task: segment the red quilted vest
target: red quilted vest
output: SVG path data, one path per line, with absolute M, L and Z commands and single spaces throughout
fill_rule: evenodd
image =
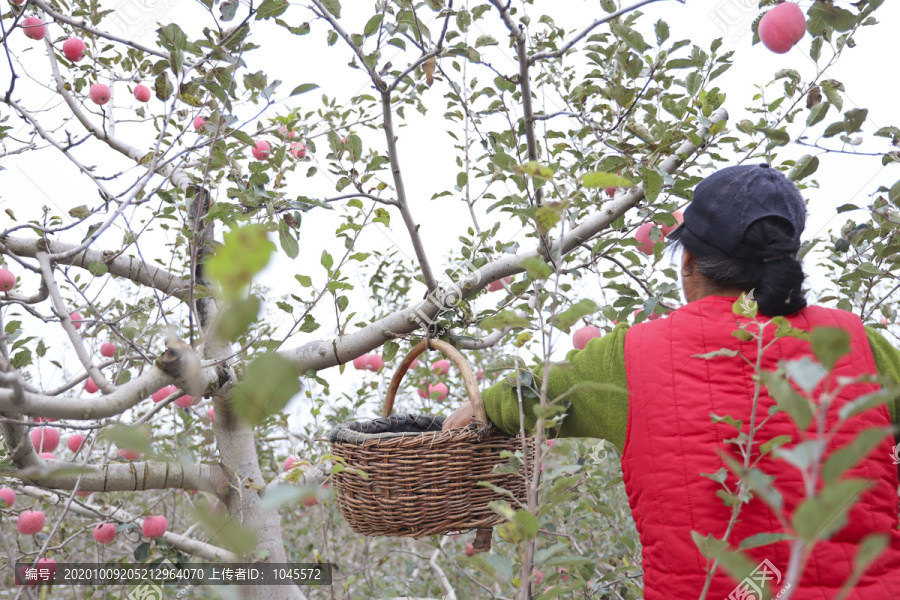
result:
M 706 360 L 690 356 L 726 348 L 738 349 L 755 364 L 756 342 L 741 342 L 730 334 L 742 319 L 732 313 L 733 297 L 709 296 L 680 308 L 666 318 L 631 327 L 626 337 L 625 354 L 629 394 L 628 434 L 622 458 L 623 478 L 643 548 L 644 590 L 645 600 L 698 599 L 706 577 L 706 561 L 691 539 L 691 530 L 722 538 L 732 511 L 715 495 L 720 486 L 699 473 L 713 473 L 725 466 L 716 449 L 734 449 L 721 441 L 737 434 L 729 424 L 711 422 L 710 413 L 743 419 L 745 432 L 749 426 L 754 387 L 751 367 L 738 357 Z M 818 542 L 792 595 L 792 600 L 832 600 L 850 576 L 860 540 L 872 532 L 888 533 L 892 544 L 868 569 L 849 598 L 856 600 L 900 599 L 900 533 L 898 529 L 898 472 L 891 460 L 893 437 L 888 435 L 876 449 L 845 475 L 871 480 L 872 486 L 849 513 L 846 526 L 826 541 Z M 787 318 L 794 327 L 808 330 L 820 326 L 842 327 L 851 334 L 851 353 L 839 360 L 832 376 L 854 376 L 877 371 L 861 319 L 850 312 L 811 306 Z M 775 477 L 774 486 L 781 491 L 788 516 L 805 497 L 801 473 L 781 459 L 766 457 L 757 466 L 764 472 Z M 784 531 L 770 509 L 757 497 L 743 507 L 730 539 L 732 547 L 751 534 Z M 892 426 L 888 409 L 884 404 L 850 419 L 829 444 L 828 453 L 851 442 L 863 428 Z M 793 338 L 780 338 L 763 355 L 763 370 L 776 370 L 779 361 L 811 356 L 810 343 Z M 755 565 L 767 560 L 784 577 L 789 563 L 789 541 L 746 550 Z M 786 448 L 800 441 L 799 432 L 785 412 L 772 416 L 758 435 L 762 441 L 788 434 L 793 440 Z M 734 590 L 739 584 L 719 568 L 706 598 L 710 600 L 757 598 Z M 856 384 L 835 401 L 826 428 L 832 430 L 839 407 L 858 396 L 879 389 L 875 384 Z M 774 402 L 763 387 L 757 411 L 757 423 L 766 416 Z M 771 592 L 777 595 L 781 587 L 771 578 Z M 773 338 L 774 326 L 768 327 L 766 344 Z M 729 475 L 728 484 L 735 490 L 736 477 Z

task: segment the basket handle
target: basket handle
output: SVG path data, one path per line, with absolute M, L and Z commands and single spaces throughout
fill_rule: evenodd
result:
M 477 381 L 468 363 L 455 347 L 448 343 L 437 339 L 423 339 L 417 345 L 413 347 L 400 364 L 392 379 L 386 395 L 383 411 L 383 418 L 391 415 L 396 394 L 402 381 L 412 362 L 430 346 L 439 350 L 460 370 L 469 399 L 473 406 L 476 418 L 486 426 L 490 423 L 486 414 Z

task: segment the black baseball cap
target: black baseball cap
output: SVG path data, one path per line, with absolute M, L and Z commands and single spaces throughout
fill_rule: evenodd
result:
M 800 246 L 800 236 L 804 229 L 807 212 L 804 201 L 795 185 L 782 173 L 765 163 L 753 165 L 739 165 L 724 168 L 707 177 L 696 186 L 692 202 L 685 208 L 683 223 L 669 234 L 669 239 L 681 239 L 690 238 L 690 246 L 705 255 L 723 255 L 753 261 L 760 261 L 759 250 L 746 247 L 743 243 L 744 232 L 755 222 L 766 217 L 781 217 L 793 227 L 793 240 L 798 251 Z

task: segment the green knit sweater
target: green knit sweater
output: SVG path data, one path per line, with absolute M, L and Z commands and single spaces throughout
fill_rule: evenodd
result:
M 549 432 L 550 437 L 586 437 L 606 439 L 622 451 L 625 443 L 628 409 L 627 381 L 625 363 L 625 341 L 628 325 L 623 323 L 616 326 L 613 331 L 603 337 L 591 339 L 584 350 L 573 350 L 567 356 L 567 365 L 551 365 L 548 387 L 548 399 L 554 399 L 569 391 L 576 384 L 587 382 L 612 383 L 624 391 L 588 389 L 576 391 L 566 396 L 571 403 L 561 426 Z M 518 396 L 513 386 L 504 381 L 485 390 L 482 395 L 487 415 L 499 428 L 511 434 L 518 433 L 520 426 Z M 865 327 L 878 373 L 900 383 L 900 350 L 894 348 L 876 329 Z M 531 407 L 539 401 L 523 396 L 523 409 L 526 431 L 533 432 L 537 419 Z M 888 405 L 893 424 L 897 426 L 900 413 L 900 398 Z M 544 371 L 539 370 L 534 373 L 540 377 Z

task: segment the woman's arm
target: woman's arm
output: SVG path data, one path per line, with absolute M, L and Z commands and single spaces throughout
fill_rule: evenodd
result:
M 550 430 L 551 437 L 587 437 L 607 439 L 621 450 L 625 441 L 628 411 L 627 383 L 624 356 L 625 336 L 629 326 L 622 324 L 605 336 L 591 340 L 584 350 L 569 352 L 566 363 L 551 366 L 548 385 L 548 401 L 552 401 L 576 388 L 561 401 L 569 406 L 562 424 L 557 431 Z M 501 429 L 511 434 L 519 433 L 520 426 L 518 396 L 514 385 L 504 381 L 484 390 L 482 394 L 488 418 Z M 535 398 L 528 398 L 523 395 L 523 408 L 526 431 L 533 432 L 537 420 L 532 407 L 540 402 Z M 463 407 L 445 421 L 445 428 L 463 426 L 471 418 L 471 410 Z M 590 383 L 611 384 L 621 390 L 589 388 Z M 544 370 L 539 368 L 534 375 L 541 377 Z

